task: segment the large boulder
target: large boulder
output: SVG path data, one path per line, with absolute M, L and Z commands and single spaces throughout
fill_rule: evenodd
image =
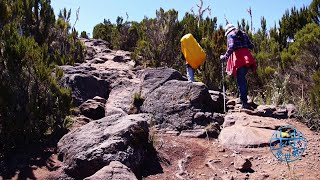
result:
M 223 124 L 223 128 L 220 133 L 219 138 L 220 143 L 226 146 L 230 146 L 253 147 L 261 147 L 266 146 L 270 144 L 270 140 L 273 134 L 279 127 L 288 125 L 288 123 L 282 120 L 277 119 L 269 117 L 262 117 L 251 115 L 244 113 L 233 113 L 225 115 L 225 120 Z
M 79 106 L 79 105 L 89 99 L 91 99 L 95 97 L 95 96 L 99 96 L 106 99 L 108 98 L 110 90 L 109 89 L 109 83 L 106 81 L 102 79 L 96 77 L 92 75 L 84 74 L 72 74 L 64 77 L 61 81 L 62 85 L 66 87 L 70 87 L 72 90 L 72 95 L 74 103 Z
M 66 65 L 60 66 L 58 67 L 64 71 L 64 76 L 69 76 L 73 74 L 84 74 L 82 75 L 89 74 L 91 72 L 96 70 L 96 68 L 88 65 L 89 64 L 79 64 L 81 65 L 74 66 Z M 62 80 L 64 80 L 63 78 Z M 63 83 L 65 83 L 64 81 Z
M 182 77 L 182 75 L 177 71 L 173 69 L 169 68 L 165 68 L 161 67 L 163 68 L 152 68 L 144 69 L 138 72 L 138 79 L 139 77 L 142 83 L 141 85 L 142 89 L 142 96 L 144 96 L 149 93 L 153 91 L 164 84 L 165 83 L 170 80 L 179 80 L 186 81 L 186 79 Z
M 205 126 L 211 123 L 215 123 L 219 125 L 222 125 L 224 122 L 224 115 L 222 114 L 217 113 L 203 112 L 199 112 L 195 114 L 193 118 L 193 121 L 196 125 Z
M 105 107 L 105 112 L 106 112 L 105 116 L 107 117 L 108 116 L 113 116 L 117 115 L 119 117 L 128 115 L 128 113 L 124 112 L 121 108 L 117 108 L 107 104 Z
M 66 174 L 77 179 L 82 179 L 92 175 L 105 166 L 109 165 L 110 162 L 115 161 L 119 161 L 131 169 L 134 173 L 139 175 L 141 167 L 145 154 L 145 148 L 148 142 L 148 126 L 147 121 L 150 121 L 152 117 L 147 114 L 139 114 L 135 115 L 130 115 L 119 118 L 116 116 L 109 116 L 97 121 L 93 121 L 65 135 L 58 143 L 58 150 L 59 158 L 64 164 L 63 168 Z
M 127 115 L 130 110 L 131 105 L 133 104 L 134 96 L 135 93 L 139 94 L 140 93 L 139 90 L 140 84 L 137 82 L 129 80 L 119 80 L 119 81 L 114 87 L 111 91 L 109 97 L 107 101 L 107 106 L 121 109 L 126 113 L 127 113 Z M 106 109 L 106 113 L 110 113 L 110 109 Z
M 288 118 L 288 112 L 286 108 L 284 107 L 277 106 L 271 105 L 260 105 L 256 108 L 255 112 L 257 115 L 265 117 L 271 117 L 279 119 L 284 119 Z
M 219 136 L 219 142 L 223 145 L 227 147 L 262 147 L 267 146 L 270 144 L 270 140 L 275 130 L 263 129 L 264 128 L 249 127 L 238 125 L 234 125 L 234 126 L 223 128 Z
M 130 114 L 133 110 L 134 100 L 134 96 L 142 99 L 142 101 L 147 97 L 149 93 L 162 86 L 166 82 L 173 79 L 184 80 L 181 74 L 177 71 L 173 69 L 167 68 L 151 68 L 138 71 L 138 79 L 131 79 L 127 78 L 119 79 L 112 84 L 112 89 L 110 93 L 109 98 L 107 102 L 109 109 L 105 109 L 107 114 L 113 113 L 109 111 L 114 109 L 114 108 L 118 108 L 122 109 L 125 113 Z M 139 108 L 138 106 L 134 108 Z M 128 75 L 128 73 L 125 74 Z
M 116 161 L 112 161 L 109 165 L 101 169 L 93 175 L 84 179 L 85 180 L 137 180 L 137 179 L 134 173 L 127 167 L 120 162 Z
M 173 125 L 176 129 L 180 130 L 187 129 L 191 129 L 193 125 L 193 119 L 194 115 L 198 112 L 214 112 L 221 108 L 212 100 L 207 88 L 204 84 L 199 82 L 193 83 L 185 81 L 170 80 L 147 95 L 141 109 L 143 113 L 144 112 L 154 114 L 156 119 L 157 124 L 169 124 Z
M 229 127 L 233 125 L 238 125 L 254 127 L 261 128 L 270 129 L 275 130 L 282 126 L 285 126 L 289 124 L 285 122 L 280 120 L 268 117 L 264 117 L 254 116 L 241 112 L 242 113 L 235 113 L 227 114 L 223 123 L 223 127 Z

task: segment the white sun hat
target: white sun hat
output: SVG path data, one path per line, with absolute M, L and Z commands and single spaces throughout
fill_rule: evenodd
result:
M 226 36 L 233 30 L 237 28 L 232 24 L 227 24 L 225 27 L 225 32 L 226 30 L 225 35 Z

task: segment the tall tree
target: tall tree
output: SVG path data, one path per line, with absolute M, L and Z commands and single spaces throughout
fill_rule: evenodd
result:
M 200 26 L 200 22 L 203 17 L 203 15 L 207 10 L 211 16 L 211 10 L 210 6 L 208 6 L 205 8 L 203 7 L 204 3 L 203 5 L 203 0 L 199 0 L 200 2 L 200 4 L 197 4 L 198 10 L 197 9 L 197 14 L 194 13 L 193 9 L 191 9 L 191 11 L 197 18 L 198 23 L 197 24 L 199 28 Z

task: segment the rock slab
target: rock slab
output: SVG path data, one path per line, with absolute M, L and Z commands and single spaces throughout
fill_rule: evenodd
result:
M 93 121 L 65 135 L 58 143 L 58 152 L 59 158 L 64 164 L 64 172 L 68 175 L 76 179 L 82 179 L 92 175 L 105 166 L 109 165 L 110 162 L 114 161 L 118 161 L 122 163 L 132 170 L 136 175 L 140 173 L 141 165 L 143 161 L 145 153 L 145 148 L 148 142 L 148 133 L 149 133 L 147 121 L 151 119 L 151 116 L 147 114 L 138 114 L 136 115 L 130 115 L 122 117 L 116 116 L 109 116 L 97 121 Z
M 93 175 L 84 179 L 85 180 L 137 180 L 137 179 L 134 173 L 127 167 L 120 162 L 118 161 L 113 161 L 108 165 L 101 169 Z

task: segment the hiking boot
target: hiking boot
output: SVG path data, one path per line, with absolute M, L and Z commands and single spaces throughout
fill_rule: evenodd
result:
M 247 103 L 243 103 L 241 108 L 244 109 L 253 110 L 253 108 Z

